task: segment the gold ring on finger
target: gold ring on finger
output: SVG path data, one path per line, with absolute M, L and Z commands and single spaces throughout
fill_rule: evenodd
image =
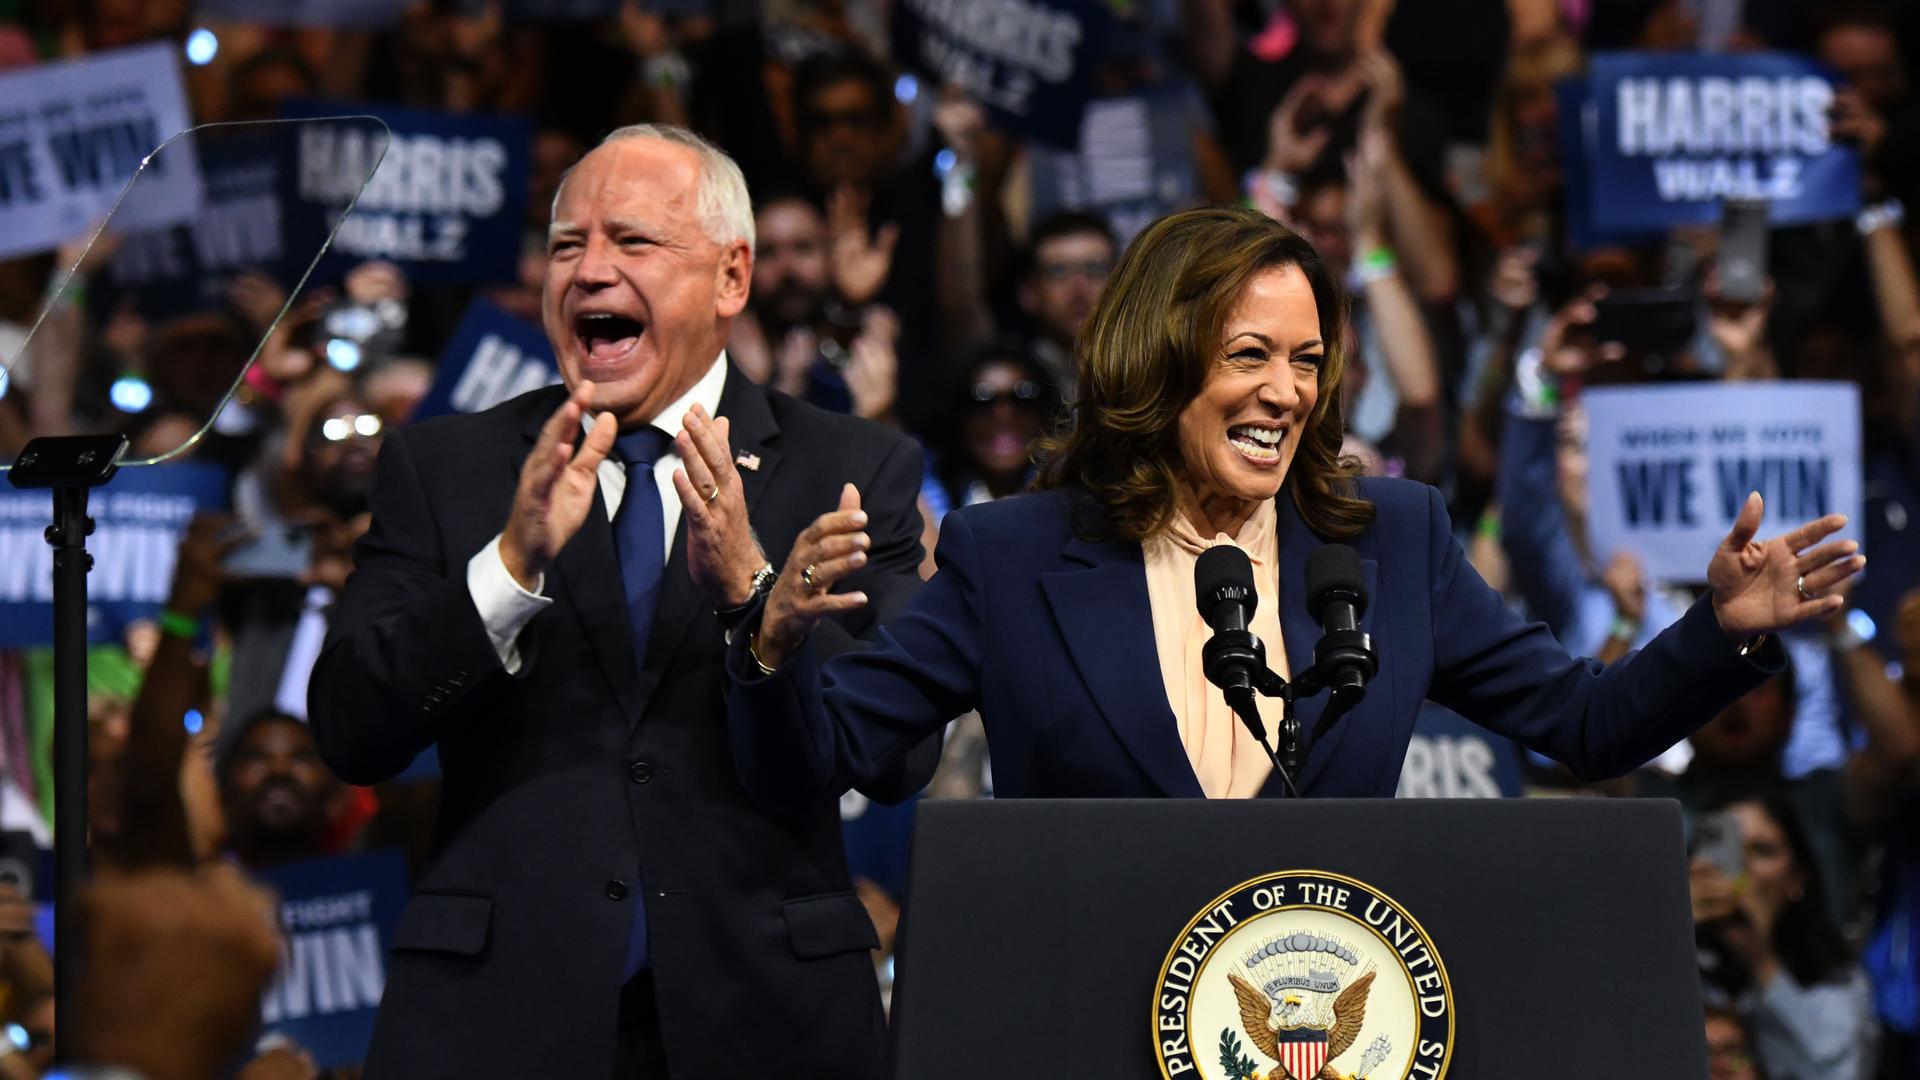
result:
M 808 564 L 803 570 L 801 576 L 803 582 L 807 588 L 811 590 L 817 587 L 814 577 L 816 570 L 816 564 Z
M 720 490 L 717 484 L 715 485 L 710 485 L 710 489 L 704 496 L 704 501 L 707 505 L 711 505 L 719 496 Z

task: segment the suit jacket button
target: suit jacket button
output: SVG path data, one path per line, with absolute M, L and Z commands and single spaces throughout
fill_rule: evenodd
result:
M 626 883 L 617 879 L 607 881 L 605 888 L 605 894 L 609 900 L 617 901 L 625 899 L 628 894 L 628 887 Z
M 652 778 L 653 774 L 650 764 L 644 761 L 636 761 L 630 764 L 630 774 L 632 781 L 636 784 L 647 784 Z

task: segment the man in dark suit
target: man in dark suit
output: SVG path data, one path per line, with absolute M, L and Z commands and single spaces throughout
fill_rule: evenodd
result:
M 835 811 L 772 820 L 751 808 L 736 778 L 725 719 L 722 661 L 729 622 L 773 588 L 772 564 L 850 482 L 866 495 L 870 546 L 854 585 L 869 601 L 819 630 L 816 646 L 840 651 L 901 607 L 917 582 L 919 450 L 888 429 L 822 412 L 747 382 L 723 354 L 731 320 L 747 301 L 754 231 L 744 180 L 727 156 L 681 129 L 648 127 L 619 130 L 577 164 L 557 196 L 542 317 L 566 381 L 479 414 L 430 421 L 389 435 L 372 492 L 373 518 L 311 681 L 311 718 L 324 757 L 344 779 L 366 784 L 392 775 L 436 743 L 445 779 L 433 855 L 399 924 L 367 1077 L 878 1077 L 884 1028 L 868 951 L 877 939 L 850 885 Z M 930 773 L 938 745 L 869 795 L 899 799 Z M 697 464 L 702 453 L 726 455 L 724 471 Z M 682 495 L 703 509 L 689 530 Z

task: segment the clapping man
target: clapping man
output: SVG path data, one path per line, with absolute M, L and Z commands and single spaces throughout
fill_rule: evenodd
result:
M 531 1077 L 879 1076 L 884 1027 L 868 952 L 877 938 L 849 880 L 832 806 L 812 816 L 771 818 L 756 812 L 736 778 L 727 735 L 722 659 L 730 622 L 773 588 L 774 566 L 820 513 L 839 505 L 868 524 L 843 620 L 819 626 L 816 647 L 840 651 L 899 609 L 918 580 L 920 452 L 907 439 L 877 425 L 825 413 L 746 381 L 722 349 L 750 291 L 755 231 L 746 184 L 730 158 L 684 129 L 653 126 L 619 129 L 573 167 L 556 196 L 541 314 L 566 382 L 477 414 L 436 420 L 388 435 L 371 496 L 373 517 L 311 681 L 311 720 L 325 758 L 349 782 L 382 781 L 435 743 L 445 778 L 434 853 L 394 934 L 394 951 L 367 1077 Z M 886 782 L 876 798 L 902 798 L 930 773 L 937 745 Z

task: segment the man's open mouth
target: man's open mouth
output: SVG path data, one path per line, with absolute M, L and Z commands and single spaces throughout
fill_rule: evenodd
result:
M 614 313 L 586 313 L 575 317 L 576 333 L 584 352 L 591 358 L 599 360 L 611 360 L 619 358 L 636 345 L 644 330 L 643 324 L 630 317 Z

